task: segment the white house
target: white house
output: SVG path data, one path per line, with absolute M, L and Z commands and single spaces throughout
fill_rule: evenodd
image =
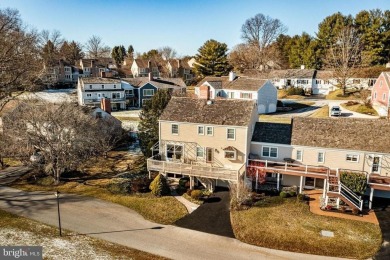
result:
M 303 65 L 300 69 L 275 70 L 270 71 L 268 75 L 268 79 L 273 83 L 276 88 L 281 89 L 292 87 L 298 87 L 302 88 L 306 91 L 311 91 L 315 75 L 315 69 L 305 69 Z
M 220 77 L 207 77 L 195 87 L 195 94 L 201 98 L 214 99 L 219 98 L 236 99 L 255 100 L 258 106 L 258 113 L 263 114 L 276 112 L 277 102 L 277 90 L 273 84 L 268 80 L 258 79 L 246 77 L 238 77 L 232 72 L 230 72 L 228 77 L 224 76 Z
M 111 109 L 115 111 L 116 110 L 126 109 L 126 98 L 134 95 L 134 91 L 132 86 L 128 82 L 123 82 L 119 79 L 104 78 L 96 77 L 90 77 L 86 78 L 80 78 L 78 82 L 77 92 L 78 96 L 78 103 L 81 105 L 87 105 L 100 106 L 100 102 L 102 98 L 109 98 L 111 103 Z

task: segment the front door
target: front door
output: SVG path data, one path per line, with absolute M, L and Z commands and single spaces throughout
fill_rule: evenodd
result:
M 305 186 L 304 184 L 305 189 L 313 189 L 315 188 L 316 180 L 315 178 L 309 177 L 305 177 Z
M 210 163 L 213 162 L 213 148 L 206 148 L 206 162 Z
M 378 156 L 373 156 L 373 160 L 371 172 L 374 173 L 379 173 L 380 169 L 380 159 L 382 159 Z

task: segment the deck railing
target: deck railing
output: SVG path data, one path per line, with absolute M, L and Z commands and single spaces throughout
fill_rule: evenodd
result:
M 151 158 L 147 159 L 147 169 L 153 171 L 157 171 L 167 173 L 171 173 L 187 175 L 191 176 L 200 177 L 210 178 L 224 180 L 232 181 L 236 182 L 241 170 L 234 170 L 226 168 L 220 167 L 215 167 L 208 165 L 200 165 L 192 163 L 188 163 L 168 161 L 163 161 Z

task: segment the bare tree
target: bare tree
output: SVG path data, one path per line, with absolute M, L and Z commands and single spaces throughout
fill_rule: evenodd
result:
M 165 46 L 160 48 L 159 47 L 158 51 L 160 54 L 162 58 L 162 59 L 167 60 L 171 59 L 176 58 L 177 52 L 172 48 L 168 46 Z
M 38 35 L 36 31 L 30 30 L 25 26 L 23 25 L 18 11 L 14 9 L 0 9 L 0 110 L 11 96 L 13 92 L 17 90 L 30 89 L 40 73 L 42 69 L 42 65 L 39 60 L 38 41 Z
M 271 55 L 267 54 L 270 49 L 271 44 L 276 40 L 279 35 L 284 33 L 288 30 L 279 19 L 275 19 L 264 15 L 260 13 L 253 17 L 246 20 L 241 29 L 242 34 L 241 37 L 245 40 L 247 44 L 252 45 L 256 47 L 256 52 L 252 55 L 256 55 L 258 60 L 257 62 L 261 65 L 265 66 L 270 60 Z
M 87 51 L 87 56 L 90 58 L 98 59 L 99 58 L 106 57 L 110 57 L 111 52 L 111 48 L 103 43 L 101 37 L 94 35 L 87 41 L 85 47 Z
M 329 46 L 327 55 L 324 60 L 325 66 L 333 71 L 333 78 L 336 79 L 336 86 L 342 89 L 343 95 L 347 94 L 346 93 L 346 89 L 350 83 L 350 80 L 354 75 L 356 71 L 354 68 L 358 67 L 361 63 L 361 55 L 362 45 L 356 30 L 350 26 L 344 26 L 341 30 L 337 36 L 335 42 Z
M 22 102 L 15 110 L 3 117 L 4 135 L 5 139 L 12 140 L 12 147 L 18 152 L 17 156 L 21 158 L 29 158 L 32 154 L 37 153 L 43 159 L 45 171 L 49 174 L 53 175 L 57 184 L 60 180 L 61 174 L 67 171 L 76 169 L 82 163 L 89 158 L 101 154 L 101 147 L 99 147 L 99 141 L 103 135 L 96 135 L 101 131 L 106 132 L 106 125 L 100 124 L 100 119 L 96 119 L 92 117 L 89 110 L 85 111 L 82 107 L 69 103 L 54 104 L 40 101 L 30 101 Z
M 56 50 L 58 51 L 63 43 L 64 43 L 64 39 L 62 36 L 61 32 L 58 30 L 54 30 L 51 32 L 47 30 L 42 30 L 40 34 L 39 41 L 40 45 L 43 46 L 49 41 L 53 44 Z

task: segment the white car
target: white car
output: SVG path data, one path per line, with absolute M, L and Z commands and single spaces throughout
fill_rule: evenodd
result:
M 333 116 L 340 116 L 341 114 L 341 110 L 339 106 L 334 106 L 331 108 L 331 112 L 330 115 Z

